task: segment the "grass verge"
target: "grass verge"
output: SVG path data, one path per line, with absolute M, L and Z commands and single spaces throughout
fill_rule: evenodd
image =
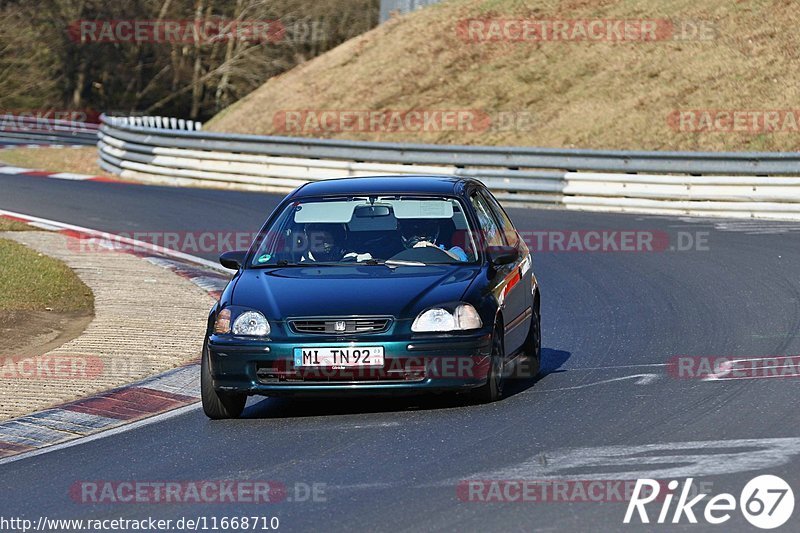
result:
M 97 148 L 93 147 L 77 148 L 54 148 L 45 147 L 41 148 L 21 148 L 7 149 L 0 151 L 0 162 L 19 167 L 56 172 L 66 172 L 89 175 L 104 175 L 105 173 L 97 163 Z
M 28 225 L 14 220 L 7 219 L 0 217 L 0 231 L 28 231 L 36 229 Z
M 18 243 L 5 239 L 0 239 L 0 323 L 2 316 L 19 311 L 31 311 L 76 312 L 93 310 L 94 301 L 92 292 L 69 267 L 59 261 L 32 250 Z

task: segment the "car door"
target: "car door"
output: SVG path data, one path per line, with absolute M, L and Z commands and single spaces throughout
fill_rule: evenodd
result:
M 495 267 L 495 272 L 493 280 L 493 293 L 498 302 L 504 325 L 506 354 L 511 354 L 520 348 L 524 342 L 530 324 L 529 303 L 520 284 L 521 279 L 520 270 L 521 257 L 512 263 Z M 476 187 L 470 194 L 470 200 L 478 218 L 483 243 L 486 249 L 499 246 L 520 244 L 516 242 L 512 243 L 504 236 L 497 214 L 491 206 L 487 192 Z
M 533 280 L 530 253 L 525 243 L 520 237 L 509 216 L 494 197 L 487 189 L 481 192 L 486 198 L 500 227 L 505 244 L 516 248 L 520 251 L 518 261 L 510 265 L 509 273 L 511 286 L 508 290 L 506 298 L 508 307 L 513 309 L 516 314 L 510 323 L 505 323 L 508 329 L 506 333 L 507 343 L 512 351 L 520 348 L 524 343 L 530 327 L 531 322 L 533 298 Z

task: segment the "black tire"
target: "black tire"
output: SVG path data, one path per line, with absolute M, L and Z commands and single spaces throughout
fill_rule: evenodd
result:
M 209 363 L 209 355 L 207 347 L 204 345 L 201 363 L 201 394 L 203 410 L 207 417 L 214 420 L 223 419 L 238 418 L 244 410 L 247 398 L 247 394 L 230 394 L 217 392 L 213 387 L 213 383 Z
M 503 373 L 505 362 L 505 357 L 502 330 L 500 327 L 496 327 L 492 337 L 492 351 L 490 363 L 490 367 L 486 383 L 473 390 L 471 394 L 473 400 L 477 403 L 490 403 L 498 400 L 502 397 L 503 387 Z
M 530 378 L 534 378 L 539 374 L 541 366 L 541 327 L 540 304 L 538 294 L 534 296 L 534 303 L 532 307 L 532 312 L 531 323 L 528 335 L 525 341 L 524 350 L 525 360 L 522 362 L 524 371 L 521 377 Z

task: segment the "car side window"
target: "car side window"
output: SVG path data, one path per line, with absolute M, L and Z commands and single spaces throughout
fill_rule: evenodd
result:
M 501 230 L 505 238 L 506 243 L 510 246 L 517 247 L 519 244 L 519 236 L 512 222 L 506 213 L 493 196 L 489 194 L 483 194 L 486 198 L 490 206 L 493 210 L 496 218 L 499 222 Z
M 496 246 L 503 246 L 504 244 L 501 232 L 491 212 L 491 209 L 482 195 L 475 192 L 470 196 L 470 200 L 474 208 L 478 218 L 480 226 L 480 230 L 487 245 L 491 247 Z

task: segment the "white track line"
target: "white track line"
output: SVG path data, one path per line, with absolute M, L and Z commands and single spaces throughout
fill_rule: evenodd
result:
M 200 401 L 185 406 L 128 424 L 124 424 L 119 426 L 83 437 L 60 443 L 1 459 L 0 460 L 0 466 L 13 462 L 29 458 L 83 444 L 92 441 L 111 436 L 176 417 L 200 408 Z
M 642 364 L 620 365 L 609 366 L 587 367 L 583 367 L 567 368 L 563 369 L 571 372 L 578 371 L 587 371 L 608 370 L 625 369 L 632 368 L 653 367 L 670 366 L 670 363 L 651 363 L 649 364 Z
M 80 174 L 63 172 L 61 173 L 55 173 L 46 177 L 52 178 L 77 181 L 92 180 L 96 176 Z
M 107 240 L 113 240 L 139 248 L 146 249 L 158 254 L 180 259 L 230 274 L 231 271 L 214 262 L 195 256 L 174 250 L 142 241 L 121 236 L 93 229 L 29 215 L 0 209 L 0 215 L 5 215 L 48 226 L 64 230 L 70 230 L 83 233 Z
M 772 379 L 770 378 L 793 378 L 800 377 L 800 374 L 788 374 L 786 375 L 776 375 L 754 376 L 733 377 L 729 378 L 725 377 L 711 377 L 703 378 L 703 381 L 713 382 L 720 381 L 745 380 Z
M 34 169 L 29 169 L 20 167 L 8 166 L 2 166 L 0 169 L 0 174 L 17 174 L 31 171 Z

